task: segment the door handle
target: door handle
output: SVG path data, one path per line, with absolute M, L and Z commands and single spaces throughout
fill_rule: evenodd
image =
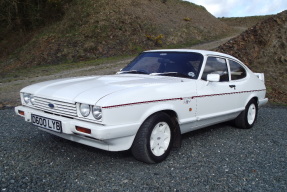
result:
M 230 88 L 234 88 L 234 91 L 236 89 L 236 85 L 229 85 Z

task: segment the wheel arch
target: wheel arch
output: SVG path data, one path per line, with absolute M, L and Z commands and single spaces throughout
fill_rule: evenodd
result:
M 259 102 L 258 96 L 254 95 L 252 95 L 246 100 L 245 105 L 245 106 L 252 100 L 254 99 L 256 102 L 258 107 L 258 100 Z
M 244 129 L 248 129 L 252 128 L 257 118 L 258 110 L 258 97 L 251 97 L 245 105 L 245 109 L 238 115 L 234 121 L 236 127 Z M 251 104 L 255 104 L 255 109 L 251 107 Z M 248 118 L 251 117 L 252 119 L 250 123 L 248 119 Z M 253 111 L 256 113 L 251 112 L 251 114 L 249 110 Z
M 174 132 L 175 135 L 174 136 L 173 147 L 178 148 L 182 147 L 181 146 L 181 133 L 180 128 L 178 122 L 178 116 L 176 112 L 172 110 L 164 110 L 161 112 L 163 112 L 170 116 L 173 123 L 174 129 L 175 129 Z
M 146 120 L 153 115 L 155 115 L 157 113 L 163 113 L 167 114 L 170 118 L 173 124 L 173 128 L 174 128 L 173 132 L 174 134 L 173 147 L 178 148 L 182 147 L 181 146 L 181 133 L 178 121 L 178 115 L 175 110 L 170 107 L 162 107 L 160 110 L 159 108 L 156 110 L 151 110 L 144 115 L 142 116 L 145 118 L 142 118 L 141 125 L 143 124 L 145 120 Z M 148 113 L 149 115 L 146 114 Z

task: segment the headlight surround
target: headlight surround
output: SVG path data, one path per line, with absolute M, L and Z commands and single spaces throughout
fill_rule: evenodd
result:
M 31 95 L 27 93 L 23 93 L 23 99 L 26 104 L 28 104 L 30 101 L 30 97 Z
M 30 102 L 33 106 L 35 102 L 35 99 L 33 95 L 30 95 Z
M 90 105 L 86 104 L 80 104 L 80 112 L 83 117 L 87 117 L 90 113 Z
M 95 119 L 97 120 L 101 120 L 102 118 L 102 111 L 101 107 L 97 106 L 93 106 L 92 111 L 92 113 Z
M 102 121 L 102 108 L 99 106 L 86 104 L 82 103 L 79 103 L 77 104 L 78 108 L 77 106 L 79 113 L 79 117 L 83 117 L 87 118 L 91 120 L 95 119 L 97 121 Z
M 33 95 L 28 93 L 23 93 L 23 99 L 26 104 L 30 104 L 34 105 L 35 100 Z

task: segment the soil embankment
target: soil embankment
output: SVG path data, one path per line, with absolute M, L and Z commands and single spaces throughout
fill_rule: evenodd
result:
M 240 35 L 230 40 L 226 43 L 218 47 L 215 51 L 223 52 L 232 55 L 236 57 L 242 61 L 247 65 L 255 72 L 265 73 L 265 75 L 267 90 L 267 95 L 272 102 L 278 103 L 287 104 L 287 42 L 287 10 L 276 15 L 272 16 L 250 28 L 244 32 Z

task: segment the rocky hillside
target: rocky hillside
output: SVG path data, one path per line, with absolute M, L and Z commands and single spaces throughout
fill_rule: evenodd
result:
M 211 40 L 219 37 L 229 32 L 231 28 L 223 22 L 217 19 L 212 15 L 203 7 L 191 3 L 178 0 L 116 0 L 112 1 L 100 0 L 95 1 L 91 0 L 72 0 L 65 8 L 65 13 L 61 20 L 39 29 L 35 30 L 27 35 L 19 37 L 18 35 L 10 36 L 0 42 L 0 75 L 4 76 L 7 72 L 20 68 L 41 65 L 59 64 L 61 63 L 88 60 L 105 57 L 132 54 L 140 52 L 142 50 L 160 47 L 187 46 L 192 44 Z
M 267 86 L 267 93 L 269 98 L 274 102 L 287 104 L 287 42 L 287 10 L 273 16 L 272 16 L 250 28 L 239 36 L 231 40 L 217 48 L 217 51 L 227 53 L 232 55 L 238 58 L 249 66 L 253 71 L 257 72 L 261 72 L 265 73 L 265 77 Z
M 224 18 L 226 17 L 219 18 L 219 20 L 225 23 L 230 26 L 237 27 L 251 27 L 264 20 L 272 16 L 273 15 L 267 15 L 265 16 L 259 16 L 241 17 L 236 17 Z

